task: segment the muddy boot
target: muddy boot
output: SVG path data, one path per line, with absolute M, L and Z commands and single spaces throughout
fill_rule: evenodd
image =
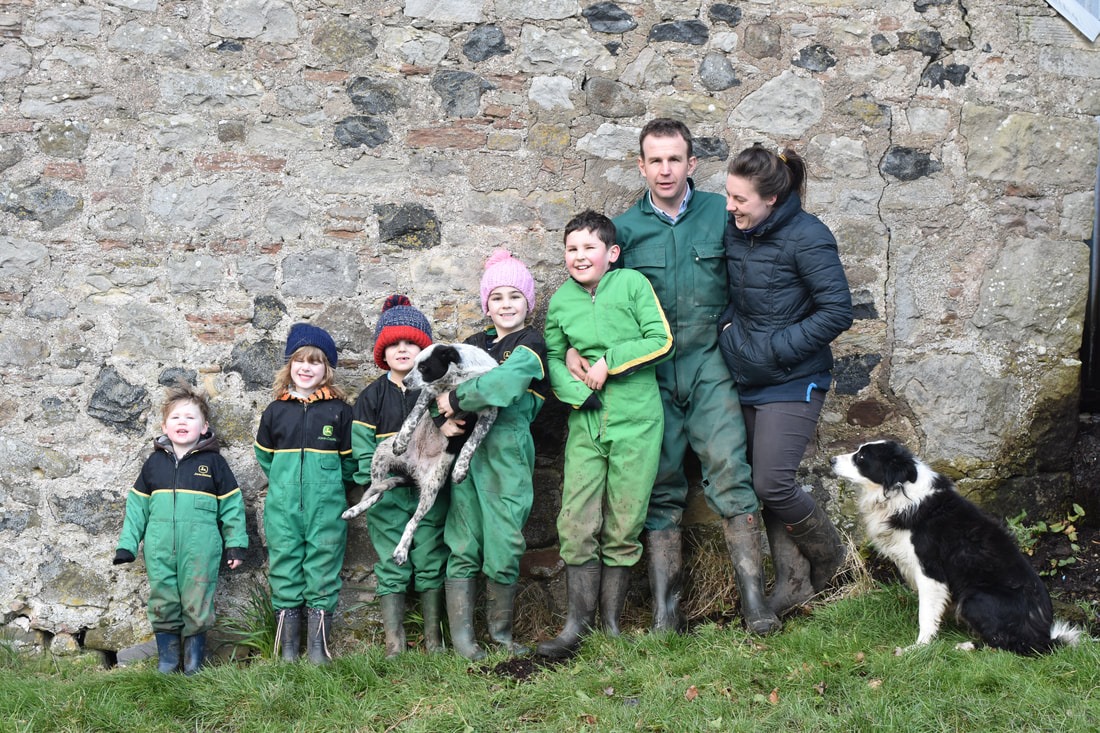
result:
M 183 638 L 183 674 L 189 676 L 196 674 L 200 669 L 204 661 L 205 653 L 206 633 L 201 633 Z
M 514 601 L 519 584 L 502 585 L 489 580 L 486 584 L 486 597 L 488 629 L 490 637 L 506 651 L 514 655 L 521 656 L 529 653 L 529 649 L 513 641 L 513 629 Z
M 567 658 L 573 656 L 579 649 L 583 638 L 594 628 L 597 603 L 600 590 L 601 564 L 597 559 L 578 566 L 566 566 L 567 590 L 567 617 L 564 627 L 556 638 L 539 644 L 537 648 L 537 655 L 553 658 Z
M 420 604 L 424 627 L 424 635 L 426 651 L 430 653 L 438 653 L 444 651 L 442 632 L 442 620 L 444 591 L 442 587 L 420 592 Z
M 765 635 L 781 629 L 781 623 L 776 615 L 768 607 L 764 599 L 761 539 L 755 514 L 742 514 L 723 520 L 725 541 L 734 567 L 735 577 L 740 599 L 741 611 L 747 628 L 754 634 Z
M 764 509 L 762 513 L 771 552 L 772 562 L 775 573 L 775 584 L 771 595 L 765 598 L 768 606 L 777 616 L 781 616 L 800 606 L 809 600 L 815 594 L 810 581 L 810 565 L 789 535 L 785 524 L 773 513 Z
M 817 503 L 813 512 L 803 520 L 785 527 L 791 538 L 810 565 L 810 580 L 814 592 L 819 592 L 829 586 L 845 558 L 845 548 L 838 532 L 821 505 Z
M 384 633 L 385 658 L 393 658 L 406 651 L 407 647 L 406 635 L 404 627 L 405 607 L 405 593 L 394 593 L 379 596 Z
M 619 623 L 630 582 L 632 567 L 608 566 L 604 565 L 602 569 L 600 590 L 599 611 L 602 630 L 609 636 L 616 637 L 620 635 L 620 628 Z
M 472 578 L 448 578 L 445 582 L 445 597 L 452 644 L 456 652 L 467 659 L 475 661 L 485 658 L 486 653 L 477 643 L 474 630 L 474 613 L 477 594 L 477 577 Z
M 670 631 L 682 634 L 686 627 L 685 620 L 678 609 L 682 588 L 682 548 L 681 531 L 678 527 L 665 530 L 651 530 L 647 531 L 646 550 L 648 561 L 648 573 L 651 591 L 653 608 L 653 617 L 652 630 L 656 632 Z
M 275 646 L 283 661 L 295 661 L 300 657 L 302 608 L 280 609 L 276 611 L 277 626 L 276 631 Z
M 330 664 L 332 658 L 329 649 L 329 641 L 331 622 L 331 613 L 319 608 L 307 608 L 307 655 L 310 662 L 320 665 Z
M 158 632 L 155 634 L 158 654 L 158 672 L 168 674 L 180 671 L 181 639 L 178 632 Z

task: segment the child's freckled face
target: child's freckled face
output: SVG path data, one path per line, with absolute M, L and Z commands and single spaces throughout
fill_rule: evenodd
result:
M 316 389 L 324 379 L 326 371 L 325 364 L 319 361 L 315 362 L 302 359 L 291 362 L 290 375 L 296 390 L 301 393 L 308 394 Z
M 528 306 L 526 298 L 520 290 L 509 286 L 502 286 L 492 290 L 487 300 L 488 308 L 488 313 L 496 329 L 497 336 L 501 337 L 515 332 L 523 328 L 528 310 Z
M 208 424 L 204 419 L 200 408 L 192 402 L 180 401 L 173 406 L 162 426 L 162 430 L 175 446 L 189 447 L 195 445 L 199 440 L 202 434 L 208 430 Z

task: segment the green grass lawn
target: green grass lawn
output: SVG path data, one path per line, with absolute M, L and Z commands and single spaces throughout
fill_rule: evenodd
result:
M 340 656 L 329 668 L 264 661 L 217 665 L 192 678 L 156 674 L 154 659 L 133 668 L 107 670 L 69 659 L 0 653 L 0 731 L 54 731 L 380 731 L 898 731 L 1100 731 L 1100 644 L 1090 641 L 1035 659 L 995 651 L 957 652 L 955 644 L 969 637 L 950 624 L 932 645 L 895 656 L 895 647 L 911 644 L 916 636 L 916 597 L 899 585 L 887 585 L 816 608 L 812 616 L 790 620 L 782 633 L 762 639 L 750 637 L 739 628 L 707 624 L 682 637 L 629 634 L 619 639 L 591 636 L 576 659 L 554 667 L 536 669 L 498 655 L 473 665 L 453 654 L 430 656 L 415 651 L 387 661 L 377 645 Z M 523 680 L 502 672 L 505 668 L 533 672 Z

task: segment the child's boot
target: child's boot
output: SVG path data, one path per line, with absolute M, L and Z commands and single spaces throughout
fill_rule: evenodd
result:
M 276 651 L 280 653 L 282 660 L 287 661 L 294 661 L 299 658 L 301 646 L 301 630 L 302 608 L 279 609 L 276 613 L 277 619 L 276 637 L 275 641 Z
M 651 591 L 653 610 L 652 631 L 657 632 L 673 631 L 681 634 L 687 627 L 678 607 L 682 589 L 682 547 L 681 530 L 677 527 L 664 530 L 651 530 L 647 531 L 646 550 L 648 561 L 648 573 Z
M 394 593 L 379 596 L 385 639 L 385 652 L 386 658 L 393 658 L 405 651 L 407 647 L 406 635 L 404 627 L 405 605 L 406 598 L 404 593 Z
M 475 606 L 477 577 L 473 578 L 448 578 L 445 582 L 446 605 L 452 643 L 455 650 L 462 656 L 473 661 L 481 660 L 487 655 L 476 642 L 473 620 Z
M 769 607 L 777 616 L 781 616 L 800 606 L 810 599 L 814 593 L 810 579 L 810 563 L 803 555 L 789 534 L 784 523 L 772 512 L 765 509 L 762 514 L 768 539 L 775 576 L 775 583 L 772 594 L 765 599 Z
M 204 661 L 205 653 L 206 633 L 200 633 L 190 636 L 184 637 L 183 644 L 183 673 L 188 676 L 196 674 L 200 669 Z
M 329 636 L 331 621 L 331 614 L 322 609 L 316 608 L 307 608 L 307 654 L 310 662 L 320 665 L 328 665 L 331 661 L 331 655 L 329 649 Z
M 525 655 L 529 653 L 529 649 L 513 641 L 514 600 L 519 584 L 502 585 L 489 580 L 486 584 L 486 598 L 488 626 L 490 637 L 506 651 L 515 655 Z
M 158 655 L 158 673 L 173 673 L 180 670 L 181 640 L 179 633 L 175 632 L 159 632 L 155 633 Z
M 723 523 L 726 545 L 733 564 L 743 617 L 748 628 L 752 633 L 764 635 L 780 630 L 781 622 L 764 601 L 761 539 L 755 515 L 746 513 L 725 519 Z
M 557 637 L 549 641 L 540 643 L 537 648 L 537 655 L 555 658 L 565 658 L 573 656 L 579 649 L 583 639 L 594 626 L 597 602 L 600 591 L 601 565 L 598 560 L 593 560 L 578 566 L 566 566 L 567 590 L 567 617 L 565 625 Z
M 602 569 L 600 591 L 599 611 L 602 629 L 609 636 L 616 637 L 620 635 L 620 618 L 625 602 L 626 595 L 630 584 L 631 567 L 611 566 L 604 565 Z
M 430 653 L 438 653 L 444 650 L 442 634 L 443 592 L 443 587 L 420 592 L 421 615 L 424 623 L 425 650 Z

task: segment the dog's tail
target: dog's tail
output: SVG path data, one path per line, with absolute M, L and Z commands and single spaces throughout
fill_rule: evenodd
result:
M 1079 643 L 1083 632 L 1078 628 L 1064 621 L 1059 620 L 1055 620 L 1051 627 L 1050 635 L 1052 646 L 1075 646 Z

